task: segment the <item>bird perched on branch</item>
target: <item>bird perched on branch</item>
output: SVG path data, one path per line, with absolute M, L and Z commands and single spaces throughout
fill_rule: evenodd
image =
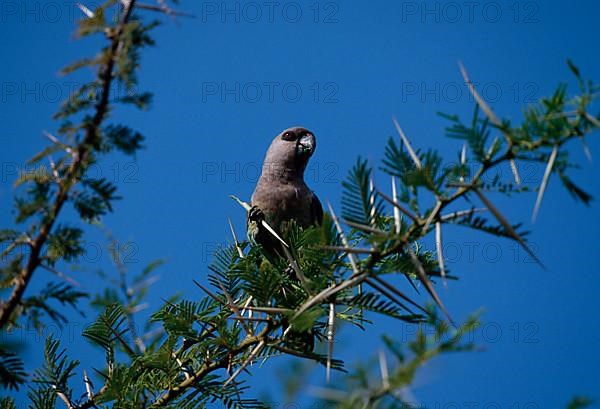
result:
M 286 258 L 281 242 L 261 224 L 262 219 L 280 234 L 286 235 L 289 224 L 293 221 L 300 227 L 305 228 L 315 225 L 321 225 L 323 220 L 323 211 L 321 203 L 315 194 L 304 182 L 304 173 L 310 158 L 316 150 L 316 139 L 313 133 L 302 127 L 294 127 L 285 130 L 274 138 L 265 156 L 261 174 L 251 200 L 252 206 L 248 212 L 247 231 L 249 240 L 262 246 L 265 256 L 272 262 L 279 258 Z M 312 330 L 299 332 L 295 330 L 290 330 L 286 343 L 289 347 L 313 352 L 315 339 Z M 290 324 L 286 318 L 282 318 L 282 328 L 287 328 Z M 293 277 L 293 269 L 288 265 L 287 273 Z
M 291 220 L 295 220 L 298 226 L 306 228 L 312 225 L 321 225 L 323 218 L 323 211 L 321 203 L 315 194 L 306 184 L 304 180 L 304 173 L 309 160 L 316 148 L 316 139 L 313 133 L 303 127 L 294 127 L 285 130 L 274 138 L 265 156 L 261 174 L 251 200 L 252 207 L 248 213 L 247 227 L 249 239 L 253 242 L 260 244 L 267 253 L 284 257 L 279 241 L 261 225 L 260 221 L 264 220 L 278 232 L 285 232 L 287 226 Z

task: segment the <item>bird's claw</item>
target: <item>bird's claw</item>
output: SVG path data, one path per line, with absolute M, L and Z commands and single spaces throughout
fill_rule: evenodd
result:
M 258 207 L 259 206 L 253 205 L 248 212 L 248 218 L 250 221 L 257 222 L 263 221 L 265 218 L 264 212 Z
M 295 277 L 296 275 L 296 274 L 295 270 L 291 264 L 289 264 L 286 268 L 284 272 L 284 274 L 288 276 L 289 277 Z

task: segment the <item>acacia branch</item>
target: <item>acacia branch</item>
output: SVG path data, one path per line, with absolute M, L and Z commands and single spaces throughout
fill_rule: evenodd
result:
M 252 336 L 248 335 L 230 354 L 216 361 L 202 365 L 200 369 L 194 373 L 189 377 L 160 396 L 153 404 L 148 407 L 155 408 L 161 407 L 171 402 L 189 390 L 194 385 L 206 376 L 218 369 L 226 368 L 230 359 L 231 355 L 235 356 L 244 354 L 248 351 L 255 348 L 255 346 L 261 343 L 265 343 L 269 334 L 279 326 L 269 322 L 258 335 Z
M 15 279 L 14 288 L 8 299 L 0 305 L 0 328 L 4 328 L 10 320 L 11 315 L 20 303 L 24 293 L 35 271 L 40 265 L 42 260 L 41 253 L 43 248 L 65 202 L 68 198 L 71 188 L 79 181 L 80 173 L 84 168 L 86 161 L 93 150 L 93 143 L 98 135 L 100 126 L 105 118 L 108 111 L 110 91 L 116 59 L 122 42 L 122 36 L 125 25 L 128 23 L 136 1 L 132 0 L 124 8 L 123 15 L 117 27 L 115 35 L 112 37 L 108 60 L 100 72 L 100 80 L 102 84 L 101 97 L 95 109 L 95 114 L 91 122 L 86 128 L 85 137 L 73 153 L 73 160 L 65 176 L 59 184 L 58 191 L 50 212 L 43 220 L 39 229 L 39 233 L 31 243 L 31 250 L 27 262 Z

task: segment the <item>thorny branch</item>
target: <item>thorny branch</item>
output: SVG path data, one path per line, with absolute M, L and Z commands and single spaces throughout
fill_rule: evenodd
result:
M 59 184 L 57 193 L 51 210 L 40 226 L 38 234 L 30 243 L 30 253 L 27 261 L 19 274 L 15 279 L 14 287 L 10 296 L 0 307 L 0 328 L 4 328 L 10 320 L 12 313 L 19 304 L 27 287 L 31 280 L 34 273 L 42 260 L 41 253 L 43 248 L 64 204 L 68 198 L 71 188 L 79 181 L 81 170 L 93 148 L 94 142 L 97 139 L 100 127 L 106 115 L 109 103 L 111 85 L 114 78 L 113 74 L 116 60 L 121 45 L 123 31 L 131 16 L 135 5 L 135 0 L 131 0 L 125 5 L 120 22 L 112 39 L 108 59 L 101 71 L 100 78 L 102 85 L 101 97 L 95 108 L 95 113 L 92 120 L 86 129 L 84 138 L 72 154 L 72 162 L 66 174 Z

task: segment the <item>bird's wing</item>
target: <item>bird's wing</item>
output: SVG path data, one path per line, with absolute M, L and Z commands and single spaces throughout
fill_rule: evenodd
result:
M 323 221 L 323 210 L 322 205 L 315 193 L 313 192 L 312 196 L 311 207 L 310 205 L 311 221 L 312 223 L 316 223 L 319 225 L 321 225 Z

